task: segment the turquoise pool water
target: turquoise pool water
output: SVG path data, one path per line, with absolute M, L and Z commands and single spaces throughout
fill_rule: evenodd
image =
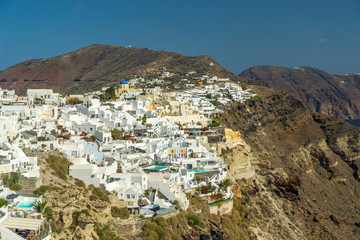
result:
M 147 205 L 140 208 L 147 209 L 152 209 L 157 208 L 160 206 L 158 205 Z
M 145 169 L 151 170 L 155 169 L 156 170 L 160 170 L 166 168 L 166 166 L 154 165 L 144 168 Z
M 34 202 L 23 202 L 19 203 L 16 207 L 21 208 L 29 208 L 34 207 L 32 206 L 36 203 Z
M 188 170 L 190 171 L 198 173 L 199 172 L 200 172 L 215 171 L 219 169 L 190 169 L 192 170 Z

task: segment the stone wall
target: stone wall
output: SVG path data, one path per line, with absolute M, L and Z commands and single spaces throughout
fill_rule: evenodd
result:
M 120 236 L 126 239 L 131 239 L 137 235 L 141 233 L 141 230 L 147 221 L 129 220 L 115 220 L 114 223 L 115 232 Z
M 23 189 L 35 189 L 39 188 L 42 184 L 42 179 L 40 178 L 29 178 L 23 177 L 21 176 L 18 184 L 22 186 Z
M 42 179 L 40 178 L 28 178 L 21 176 L 21 174 L 16 172 L 12 172 L 10 173 L 6 173 L 0 174 L 0 179 L 2 179 L 6 174 L 9 178 L 10 177 L 14 175 L 17 175 L 19 178 L 19 180 L 17 184 L 18 185 L 22 186 L 22 189 L 34 189 L 39 188 L 42 184 Z
M 219 170 L 213 170 L 215 171 L 211 171 L 199 172 L 195 173 L 195 175 L 199 175 L 203 177 L 209 177 L 209 179 L 213 177 L 214 175 L 219 173 Z

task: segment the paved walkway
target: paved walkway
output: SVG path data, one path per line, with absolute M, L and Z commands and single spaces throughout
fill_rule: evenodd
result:
M 15 193 L 19 194 L 20 196 L 29 197 L 35 197 L 34 190 L 20 190 Z

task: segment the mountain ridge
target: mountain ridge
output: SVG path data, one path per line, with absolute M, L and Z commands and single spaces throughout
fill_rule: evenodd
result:
M 292 68 L 264 65 L 251 67 L 239 74 L 240 77 L 250 79 L 255 81 L 260 85 L 267 87 L 273 88 L 280 91 L 285 91 L 301 101 L 308 109 L 325 114 L 331 115 L 345 119 L 360 119 L 360 75 L 356 73 L 354 74 L 348 74 L 328 73 L 318 69 L 306 66 L 297 68 Z
M 210 57 L 205 55 L 197 56 L 189 56 L 174 52 L 170 52 L 163 50 L 154 51 L 147 48 L 129 47 L 95 44 L 89 46 L 67 53 L 50 58 L 27 60 L 10 67 L 0 72 L 0 88 L 15 89 L 17 94 L 24 94 L 28 88 L 51 88 L 62 93 L 82 93 L 88 91 L 98 90 L 100 87 L 116 85 L 121 80 L 132 77 L 160 67 L 165 67 L 173 72 L 186 73 L 194 70 L 200 74 L 216 75 L 219 77 L 225 77 L 237 80 L 241 78 L 222 67 L 215 60 Z

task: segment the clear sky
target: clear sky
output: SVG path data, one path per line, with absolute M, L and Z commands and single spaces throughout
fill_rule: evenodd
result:
M 221 0 L 213 1 L 189 0 L 145 1 L 99 0 L 80 1 L 74 0 L 54 0 L 48 1 L 26 0 L 22 1 L 12 0 L 0 0 L 0 70 L 28 59 L 51 57 L 65 53 L 96 43 L 125 46 L 145 47 L 155 50 L 163 49 L 189 55 L 209 55 L 226 68 L 236 74 L 254 65 L 299 66 L 312 66 L 329 72 L 346 73 L 360 72 L 360 0 L 249 0 L 243 1 Z

